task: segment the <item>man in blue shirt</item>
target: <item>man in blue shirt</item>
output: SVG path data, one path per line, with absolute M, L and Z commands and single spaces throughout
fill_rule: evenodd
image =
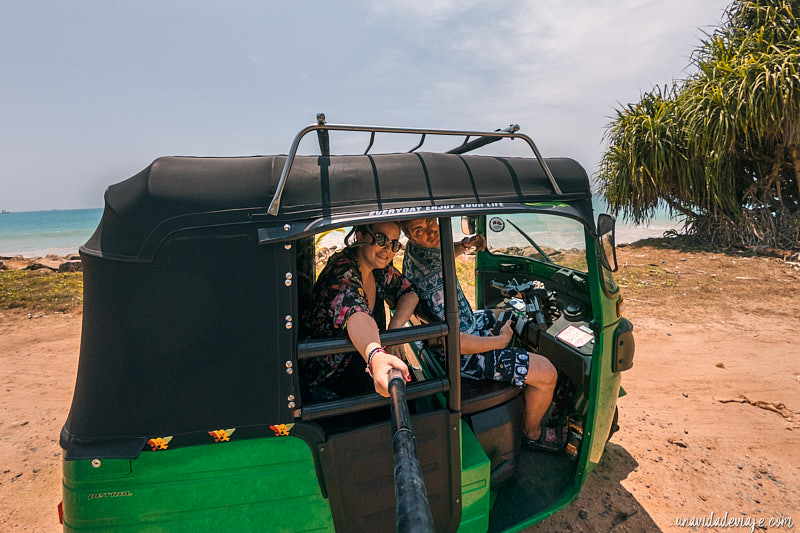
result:
M 542 420 L 551 403 L 557 379 L 557 371 L 550 361 L 541 355 L 528 352 L 524 349 L 509 346 L 513 335 L 510 321 L 505 322 L 498 335 L 492 335 L 492 329 L 496 322 L 491 310 L 473 311 L 459 284 L 457 285 L 461 355 L 461 371 L 463 376 L 471 379 L 500 381 L 519 387 L 524 387 L 525 411 L 523 423 L 522 447 L 529 450 L 560 451 L 563 444 L 563 435 L 559 428 L 542 426 Z M 434 217 L 404 221 L 401 225 L 408 239 L 403 266 L 403 274 L 417 289 L 420 301 L 425 303 L 431 312 L 444 320 L 443 278 L 438 223 Z M 467 237 L 455 245 L 456 256 L 463 254 L 468 248 L 485 249 L 485 239 L 481 236 Z

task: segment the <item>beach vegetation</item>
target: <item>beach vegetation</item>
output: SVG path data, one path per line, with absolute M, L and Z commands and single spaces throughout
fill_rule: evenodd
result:
M 81 272 L 57 273 L 46 273 L 30 270 L 8 270 L 0 272 L 0 309 L 20 309 L 33 311 L 56 312 L 71 312 L 81 308 L 83 300 L 83 277 Z
M 456 258 L 455 262 L 456 272 L 456 276 L 464 294 L 471 306 L 476 306 L 475 267 L 475 256 L 466 254 Z
M 624 269 L 618 281 L 618 285 L 623 288 L 640 287 L 658 288 L 665 287 L 672 287 L 676 285 L 675 280 L 671 278 L 669 273 L 662 268 L 655 265 L 645 265 L 641 266 L 629 266 Z
M 607 148 L 602 158 L 598 175 L 602 193 L 612 211 L 638 223 L 650 221 L 663 204 L 673 213 L 687 217 L 681 235 L 702 245 L 709 244 L 723 248 L 760 246 L 800 250 L 800 3 L 796 0 L 734 0 L 726 11 L 721 26 L 709 33 L 692 55 L 693 75 L 643 94 L 639 102 L 620 108 L 606 130 Z

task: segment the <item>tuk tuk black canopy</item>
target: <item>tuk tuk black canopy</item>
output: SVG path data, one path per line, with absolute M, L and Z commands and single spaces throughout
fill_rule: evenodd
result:
M 587 174 L 577 162 L 564 158 L 547 158 L 547 163 L 563 194 L 557 195 L 536 159 L 428 153 L 403 153 L 397 154 L 346 156 L 299 156 L 295 158 L 277 216 L 266 216 L 266 207 L 274 195 L 286 155 L 227 158 L 197 157 L 166 157 L 158 159 L 137 175 L 108 188 L 105 197 L 105 211 L 99 227 L 83 248 L 84 253 L 120 260 L 150 260 L 161 242 L 172 232 L 200 227 L 248 223 L 257 223 L 263 226 L 281 226 L 286 222 L 393 209 L 462 204 L 511 203 L 590 200 L 590 188 Z

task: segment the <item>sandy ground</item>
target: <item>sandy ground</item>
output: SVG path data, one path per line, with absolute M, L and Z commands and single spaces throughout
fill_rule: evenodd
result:
M 535 526 L 529 531 L 751 531 L 750 527 L 737 528 L 678 525 L 677 520 L 708 517 L 748 518 L 756 522 L 755 530 L 783 531 L 800 521 L 800 346 L 800 269 L 794 264 L 773 258 L 683 252 L 649 247 L 627 246 L 619 250 L 621 269 L 617 276 L 627 300 L 626 315 L 636 324 L 635 366 L 623 375 L 623 385 L 629 394 L 619 400 L 621 429 L 608 444 L 602 463 L 591 473 L 579 497 L 558 514 Z M 57 440 L 71 400 L 80 339 L 81 315 L 29 316 L 18 312 L 0 312 L 0 531 L 59 531 L 56 506 L 60 500 L 60 451 Z M 770 520 L 784 518 L 780 527 L 770 527 Z M 764 519 L 765 528 L 757 528 L 758 519 Z
M 0 415 L 0 531 L 60 531 L 56 505 L 61 501 L 61 449 L 58 444 L 59 433 L 69 410 L 75 379 L 80 342 L 81 316 L 57 315 L 29 319 L 26 313 L 0 312 Z

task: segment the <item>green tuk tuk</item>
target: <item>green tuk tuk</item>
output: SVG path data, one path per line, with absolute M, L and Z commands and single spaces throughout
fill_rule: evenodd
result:
M 90 240 L 80 250 L 84 274 L 84 313 L 79 365 L 72 405 L 59 440 L 64 451 L 62 519 L 65 531 L 194 531 L 211 528 L 244 531 L 392 531 L 396 527 L 389 400 L 374 393 L 315 400 L 306 393 L 296 371 L 301 360 L 354 349 L 348 339 L 306 339 L 298 326 L 319 268 L 315 256 L 324 237 L 336 230 L 371 221 L 437 217 L 440 225 L 447 320 L 424 316 L 406 327 L 381 333 L 385 345 L 407 343 L 414 349 L 413 380 L 405 390 L 433 522 L 437 531 L 518 531 L 556 512 L 574 498 L 616 428 L 621 373 L 632 365 L 634 346 L 631 323 L 621 316 L 622 299 L 612 274 L 616 267 L 613 218 L 601 214 L 595 222 L 587 173 L 572 159 L 542 157 L 532 140 L 513 127 L 491 132 L 378 127 L 329 124 L 321 118 L 297 134 L 288 155 L 241 157 L 163 157 L 135 176 L 107 188 L 103 218 Z M 560 374 L 549 420 L 570 428 L 571 443 L 561 455 L 520 451 L 521 389 L 498 383 L 460 379 L 458 319 L 455 297 L 457 266 L 474 286 L 476 308 L 508 307 L 515 316 L 515 344 L 548 357 Z M 484 234 L 488 249 L 476 253 L 473 263 L 455 262 L 453 220 L 467 234 Z M 341 130 L 369 136 L 369 145 L 361 155 L 330 155 L 329 134 Z M 495 157 L 467 153 L 504 138 L 525 141 L 535 157 Z M 376 134 L 419 135 L 419 144 L 406 153 L 370 154 Z M 456 148 L 438 153 L 418 151 L 428 135 L 464 139 Z M 300 140 L 311 131 L 318 135 L 321 156 L 297 156 Z

